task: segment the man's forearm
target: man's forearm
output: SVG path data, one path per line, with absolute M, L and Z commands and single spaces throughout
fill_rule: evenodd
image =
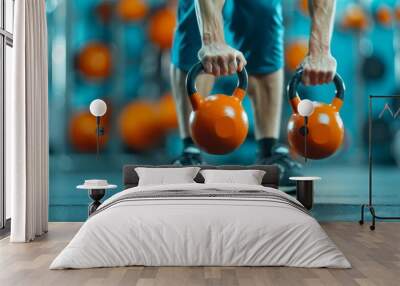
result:
M 216 76 L 232 74 L 237 71 L 241 71 L 246 64 L 246 61 L 242 53 L 226 44 L 224 35 L 222 11 L 225 0 L 196 0 L 195 2 L 196 14 L 202 42 L 202 46 L 198 53 L 198 56 L 203 65 L 205 72 Z
M 196 0 L 195 4 L 196 10 L 197 19 L 202 41 L 203 45 L 213 43 L 225 43 L 223 25 L 222 11 L 225 0 Z
M 311 32 L 309 44 L 309 51 L 311 55 L 316 54 L 325 54 L 330 53 L 330 46 L 333 28 L 333 23 L 335 14 L 336 0 L 310 0 L 310 9 L 312 21 Z

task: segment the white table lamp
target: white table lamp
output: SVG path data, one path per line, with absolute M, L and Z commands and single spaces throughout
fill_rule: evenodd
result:
M 100 121 L 101 117 L 105 114 L 107 110 L 107 106 L 105 102 L 103 100 L 99 99 L 94 99 L 90 104 L 90 108 L 89 106 L 90 112 L 91 114 L 96 117 L 96 135 L 97 157 L 99 153 L 99 137 L 103 135 L 104 135 L 104 128 L 100 126 Z

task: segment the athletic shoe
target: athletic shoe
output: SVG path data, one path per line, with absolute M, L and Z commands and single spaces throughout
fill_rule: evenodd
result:
M 206 163 L 203 160 L 199 149 L 195 147 L 187 147 L 179 157 L 172 162 L 172 164 L 177 165 L 183 166 L 194 165 L 202 165 Z
M 302 165 L 298 162 L 294 160 L 290 157 L 288 148 L 283 145 L 277 145 L 274 149 L 270 157 L 259 158 L 256 162 L 256 164 L 263 165 L 275 165 L 279 168 L 280 172 L 280 186 L 293 188 L 296 184 L 296 182 L 289 180 L 289 177 L 296 176 L 302 176 L 301 168 L 302 170 Z

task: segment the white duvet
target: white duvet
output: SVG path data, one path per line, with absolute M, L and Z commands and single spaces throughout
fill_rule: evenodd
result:
M 128 189 L 115 195 L 104 202 L 100 207 L 100 211 L 87 220 L 72 240 L 51 264 L 50 269 L 106 267 L 135 265 L 158 266 L 278 266 L 350 268 L 350 264 L 313 217 L 291 205 L 276 201 L 259 198 L 232 197 L 220 198 L 209 197 L 155 198 L 132 200 L 120 200 L 137 192 L 179 190 L 187 190 L 205 192 L 210 189 L 221 191 L 264 191 L 271 195 L 279 196 L 297 203 L 294 199 L 279 190 L 254 185 L 208 184 L 194 184 L 154 186 L 144 186 Z

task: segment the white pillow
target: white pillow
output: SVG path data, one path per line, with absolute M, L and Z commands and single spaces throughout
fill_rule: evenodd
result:
M 207 169 L 200 171 L 205 180 L 205 183 L 229 183 L 240 184 L 257 185 L 261 185 L 264 176 L 266 172 L 262 170 L 224 170 Z
M 191 183 L 195 183 L 194 179 L 201 168 L 197 167 L 193 167 L 171 168 L 154 168 L 138 167 L 134 169 L 137 173 L 139 178 L 138 186 L 154 185 L 177 184 Z

